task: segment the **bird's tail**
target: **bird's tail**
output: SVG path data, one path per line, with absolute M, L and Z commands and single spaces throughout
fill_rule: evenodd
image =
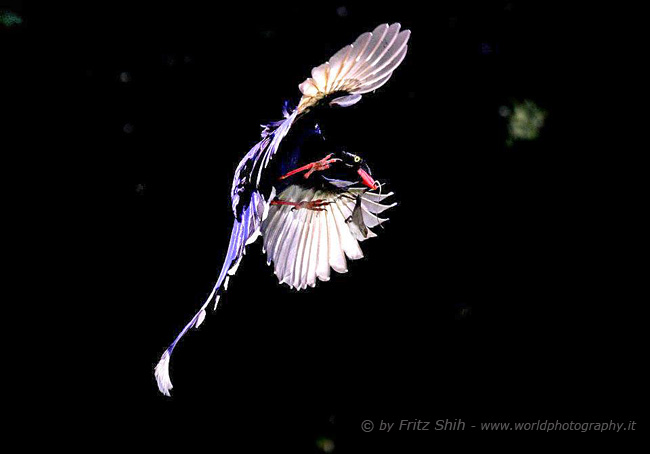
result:
M 155 368 L 155 376 L 159 390 L 169 397 L 172 387 L 169 371 L 169 364 L 172 352 L 179 341 L 191 328 L 198 328 L 204 320 L 206 315 L 206 309 L 212 300 L 216 309 L 222 291 L 227 289 L 229 277 L 235 273 L 243 256 L 246 245 L 254 242 L 260 233 L 260 225 L 268 210 L 262 198 L 255 194 L 246 210 L 242 213 L 241 220 L 235 220 L 230 239 L 227 255 L 216 283 L 200 309 L 177 336 L 171 344 L 165 351 Z
M 189 322 L 185 326 L 170 345 L 165 351 L 155 368 L 155 376 L 159 390 L 164 394 L 170 396 L 169 392 L 173 386 L 171 382 L 169 371 L 169 364 L 172 353 L 176 345 L 185 334 L 192 328 L 198 328 L 203 321 L 206 315 L 206 308 L 214 298 L 216 308 L 219 298 L 218 293 L 224 283 L 224 290 L 227 285 L 228 272 L 231 267 L 231 261 L 229 261 L 230 253 L 233 246 L 233 239 L 237 237 L 238 229 L 238 223 L 235 223 L 231 236 L 229 251 L 226 260 L 223 265 L 218 279 L 211 292 L 199 310 Z

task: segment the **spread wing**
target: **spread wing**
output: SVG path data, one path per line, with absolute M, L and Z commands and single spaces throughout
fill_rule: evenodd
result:
M 265 126 L 262 135 L 262 140 L 253 147 L 240 163 L 235 173 L 231 194 L 233 211 L 236 217 L 240 218 L 241 210 L 247 205 L 249 193 L 259 190 L 264 170 L 278 151 L 283 138 L 288 134 L 292 125 L 311 108 L 330 95 L 337 95 L 329 103 L 345 107 L 360 101 L 362 95 L 378 88 L 385 84 L 405 57 L 408 48 L 407 43 L 410 36 L 410 30 L 401 30 L 400 23 L 378 25 L 372 32 L 364 33 L 351 44 L 341 49 L 327 62 L 312 69 L 312 76 L 299 85 L 302 96 L 297 108 L 290 114 L 285 111 L 285 119 Z M 272 200 L 268 196 L 265 199 L 267 203 Z
M 348 193 L 355 200 L 359 200 L 358 205 L 350 205 L 350 200 L 329 194 L 318 194 L 332 198 L 334 210 L 315 215 L 310 211 L 270 207 L 276 191 L 274 185 L 262 185 L 264 170 L 278 151 L 281 143 L 296 120 L 326 96 L 341 94 L 330 102 L 344 107 L 356 103 L 363 94 L 380 87 L 387 81 L 406 54 L 409 30 L 400 32 L 400 24 L 382 24 L 371 33 L 364 33 L 352 44 L 343 48 L 326 63 L 313 69 L 312 76 L 299 86 L 303 95 L 297 108 L 291 113 L 285 112 L 285 119 L 268 125 L 263 130 L 261 140 L 247 153 L 236 169 L 231 190 L 232 208 L 235 219 L 227 255 L 214 288 L 199 310 L 163 354 L 155 369 L 155 375 L 160 391 L 168 396 L 172 386 L 169 371 L 170 357 L 177 343 L 192 328 L 198 328 L 205 319 L 207 306 L 214 298 L 215 307 L 222 289 L 226 289 L 229 277 L 235 273 L 245 251 L 245 246 L 253 242 L 262 233 L 265 238 L 265 246 L 269 252 L 269 261 L 276 263 L 276 272 L 282 281 L 298 288 L 314 285 L 316 276 L 322 280 L 329 279 L 329 266 L 340 272 L 346 272 L 345 254 L 351 259 L 361 258 L 362 254 L 357 242 L 375 235 L 366 228 L 381 220 L 371 217 L 389 207 L 380 203 L 383 196 L 366 194 L 358 199 L 351 189 Z
M 270 207 L 269 213 L 262 226 L 262 232 L 268 265 L 273 262 L 276 275 L 281 282 L 299 290 L 315 286 L 317 278 L 324 282 L 330 280 L 330 267 L 341 274 L 347 272 L 346 257 L 352 261 L 364 257 L 359 242 L 377 236 L 371 229 L 388 220 L 377 215 L 396 204 L 387 204 L 383 201 L 393 194 L 377 194 L 358 188 L 350 188 L 346 191 L 318 190 L 308 189 L 292 184 L 278 196 L 282 200 L 294 202 L 307 202 L 318 199 L 329 202 L 324 211 L 316 211 L 308 209 L 293 210 L 291 206 L 283 205 L 274 205 Z
M 312 69 L 311 77 L 305 80 L 299 87 L 303 95 L 297 109 L 303 111 L 314 105 L 327 96 L 336 93 L 342 94 L 330 102 L 346 107 L 361 100 L 361 95 L 377 89 L 386 83 L 394 71 L 404 58 L 408 48 L 407 43 L 410 36 L 410 30 L 399 31 L 402 25 L 395 23 L 391 25 L 383 24 L 377 27 L 371 32 L 364 33 L 353 43 L 341 49 L 327 62 Z

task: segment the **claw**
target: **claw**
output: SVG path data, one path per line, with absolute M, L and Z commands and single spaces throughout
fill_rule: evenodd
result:
M 321 199 L 317 199 L 309 202 L 304 202 L 302 203 L 306 203 L 306 208 L 314 211 L 324 211 L 327 209 L 323 208 L 331 203 L 329 202 Z
M 320 160 L 306 165 L 291 171 L 284 175 L 280 177 L 280 180 L 284 179 L 297 173 L 307 170 L 308 171 L 304 174 L 304 178 L 309 178 L 313 172 L 317 171 L 321 171 L 329 169 L 332 163 L 342 160 L 339 158 L 335 158 L 331 159 L 332 153 L 331 153 L 324 158 Z
M 298 209 L 307 209 L 315 211 L 324 211 L 327 209 L 323 208 L 331 203 L 321 199 L 311 201 L 294 202 L 279 200 L 274 200 L 270 203 L 273 205 L 288 205 L 292 206 L 291 210 L 292 212 Z

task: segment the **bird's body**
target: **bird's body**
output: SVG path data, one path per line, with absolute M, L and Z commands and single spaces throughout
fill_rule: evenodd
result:
M 406 54 L 409 30 L 400 31 L 400 24 L 382 24 L 371 33 L 364 33 L 352 44 L 341 49 L 328 62 L 313 69 L 312 76 L 300 85 L 302 97 L 296 109 L 289 113 L 285 107 L 284 120 L 267 125 L 262 132 L 262 138 L 239 163 L 234 175 L 231 193 L 234 222 L 227 254 L 221 272 L 211 293 L 200 309 L 165 352 L 154 371 L 160 391 L 168 396 L 172 386 L 169 374 L 169 360 L 174 347 L 189 329 L 198 327 L 205 319 L 207 306 L 213 301 L 215 309 L 221 292 L 226 290 L 229 277 L 234 275 L 245 252 L 245 247 L 262 235 L 268 264 L 273 264 L 275 273 L 280 281 L 298 290 L 315 285 L 317 280 L 329 281 L 330 268 L 338 272 L 347 272 L 346 258 L 353 260 L 363 257 L 359 242 L 377 235 L 371 229 L 385 221 L 377 216 L 392 206 L 382 202 L 393 194 L 370 192 L 379 188 L 363 159 L 326 140 L 319 126 L 319 121 L 334 109 L 346 107 L 359 101 L 363 94 L 378 88 L 387 81 Z

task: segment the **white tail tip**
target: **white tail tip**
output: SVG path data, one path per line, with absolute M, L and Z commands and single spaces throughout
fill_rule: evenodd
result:
M 170 377 L 169 372 L 169 367 L 170 355 L 168 350 L 166 350 L 155 368 L 155 376 L 157 383 L 160 392 L 167 396 L 171 396 L 169 391 L 173 388 Z

